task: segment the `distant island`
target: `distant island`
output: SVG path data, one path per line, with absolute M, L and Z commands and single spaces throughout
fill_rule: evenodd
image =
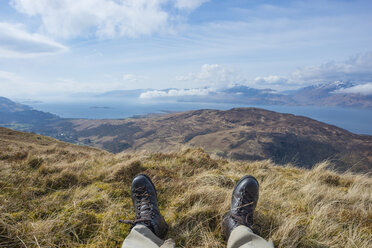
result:
M 94 109 L 111 109 L 111 107 L 105 106 L 92 106 L 89 108 Z

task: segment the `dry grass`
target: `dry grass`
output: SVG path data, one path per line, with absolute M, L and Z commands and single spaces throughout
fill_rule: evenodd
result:
M 327 169 L 330 163 L 324 162 L 312 170 L 299 169 L 290 166 L 280 167 L 269 161 L 255 162 L 234 162 L 218 159 L 212 159 L 200 149 L 187 149 L 177 153 L 163 154 L 149 154 L 143 153 L 114 155 L 97 150 L 68 145 L 49 139 L 42 140 L 38 143 L 28 142 L 29 138 L 22 140 L 0 139 L 2 145 L 0 157 L 0 247 L 119 247 L 128 233 L 128 226 L 119 223 L 118 219 L 132 219 L 134 215 L 130 198 L 130 189 L 131 179 L 138 173 L 147 173 L 157 186 L 160 208 L 170 226 L 168 237 L 175 238 L 178 247 L 222 247 L 226 245 L 220 234 L 220 225 L 222 217 L 228 209 L 232 190 L 239 178 L 247 174 L 254 175 L 260 183 L 260 197 L 255 218 L 255 230 L 266 239 L 272 239 L 277 247 L 351 247 L 366 248 L 372 246 L 372 180 L 368 175 L 340 174 Z

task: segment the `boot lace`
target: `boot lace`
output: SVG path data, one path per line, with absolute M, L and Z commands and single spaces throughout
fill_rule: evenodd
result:
M 246 192 L 245 191 L 241 194 L 244 195 L 238 199 L 239 203 L 238 204 L 239 208 L 238 206 L 236 209 L 237 214 L 231 213 L 231 217 L 237 222 L 240 224 L 250 227 L 253 225 L 253 219 L 254 205 L 254 201 L 250 200 L 251 196 L 247 196 Z
M 118 221 L 122 223 L 131 225 L 131 229 L 132 228 L 138 223 L 143 223 L 147 226 L 151 226 L 151 220 L 152 220 L 154 216 L 153 205 L 150 200 L 150 195 L 146 192 L 146 188 L 144 187 L 140 187 L 136 189 L 135 189 L 133 193 L 135 197 L 136 201 L 137 210 L 136 212 L 136 216 L 134 220 L 120 220 Z

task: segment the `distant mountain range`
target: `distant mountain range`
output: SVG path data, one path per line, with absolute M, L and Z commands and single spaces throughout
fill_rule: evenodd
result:
M 270 89 L 259 89 L 253 88 L 243 85 L 236 85 L 226 88 L 217 90 L 208 88 L 196 89 L 168 89 L 160 90 L 146 89 L 114 91 L 104 93 L 96 96 L 97 97 L 128 98 L 126 97 L 139 98 L 154 98 L 158 100 L 171 98 L 179 101 L 190 102 L 219 102 L 240 104 L 263 105 L 279 105 L 302 106 L 332 106 L 362 108 L 372 108 L 372 95 L 367 95 L 356 93 L 345 93 L 344 89 L 349 89 L 357 85 L 349 82 L 340 82 L 336 82 L 309 86 L 296 90 L 280 92 Z
M 352 93 L 342 93 L 344 89 L 348 89 L 354 87 L 355 85 L 351 83 L 336 82 L 329 84 L 323 84 L 302 88 L 289 95 L 296 102 L 301 105 L 307 105 L 330 106 L 352 107 L 361 108 L 372 108 L 372 95 L 367 95 Z

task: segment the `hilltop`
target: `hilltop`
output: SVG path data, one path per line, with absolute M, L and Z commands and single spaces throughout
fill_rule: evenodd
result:
M 220 225 L 223 214 L 228 210 L 232 189 L 242 175 L 251 174 L 257 177 L 261 188 L 259 201 L 255 217 L 255 231 L 267 239 L 271 238 L 277 247 L 354 247 L 365 248 L 370 247 L 371 230 L 372 180 L 368 175 L 345 173 L 341 174 L 328 169 L 329 162 L 317 164 L 312 170 L 297 168 L 290 165 L 278 166 L 270 160 L 254 162 L 231 161 L 219 158 L 213 158 L 202 150 L 194 148 L 167 153 L 125 153 L 113 154 L 97 149 L 64 143 L 47 137 L 0 128 L 0 247 L 119 247 L 129 231 L 127 226 L 118 223 L 118 219 L 132 219 L 134 215 L 130 198 L 130 181 L 136 173 L 146 173 L 152 178 L 158 190 L 160 208 L 170 226 L 169 236 L 175 239 L 178 247 L 226 247 L 220 235 Z
M 257 160 L 270 159 L 279 164 L 291 163 L 303 167 L 311 168 L 315 164 L 327 159 L 332 160 L 339 170 L 351 170 L 368 172 L 372 170 L 372 136 L 354 134 L 340 128 L 300 116 L 289 114 L 283 114 L 256 108 L 236 108 L 227 111 L 211 110 L 200 110 L 169 114 L 158 117 L 118 120 L 71 120 L 69 128 L 55 126 L 65 133 L 75 137 L 81 143 L 105 149 L 111 152 L 119 152 L 126 151 L 130 152 L 143 150 L 152 152 L 171 151 L 177 151 L 183 146 L 202 147 L 206 152 L 226 158 L 241 160 Z

